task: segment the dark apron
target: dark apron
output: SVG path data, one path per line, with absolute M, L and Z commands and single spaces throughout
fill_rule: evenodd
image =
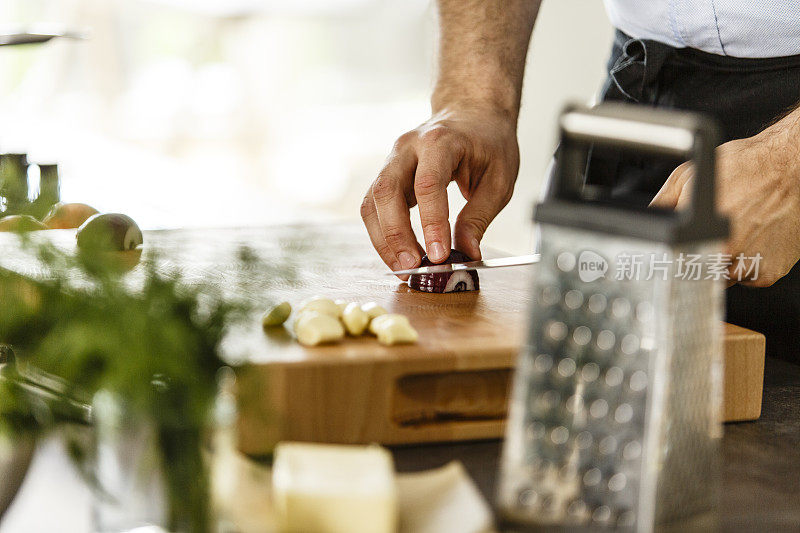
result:
M 715 55 L 692 49 L 677 49 L 655 41 L 633 39 L 618 30 L 609 62 L 609 76 L 602 93 L 603 101 L 621 101 L 653 106 L 701 112 L 715 118 L 721 127 L 722 142 L 754 135 L 800 103 L 800 56 L 760 59 L 744 59 Z M 764 333 L 767 338 L 767 354 L 800 361 L 800 262 L 788 275 L 769 288 L 751 288 L 737 285 L 727 290 L 727 321 Z M 675 167 L 675 162 L 653 161 L 645 157 L 617 156 L 616 160 L 600 157 L 590 160 L 589 179 L 610 180 L 612 195 L 634 203 L 646 205 L 659 190 Z M 592 173 L 592 165 L 602 168 Z

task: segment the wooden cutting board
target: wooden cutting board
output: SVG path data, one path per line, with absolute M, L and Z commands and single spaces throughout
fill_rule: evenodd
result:
M 386 269 L 371 248 L 364 229 L 354 223 L 263 228 L 146 231 L 144 258 L 157 254 L 169 269 L 179 268 L 187 278 L 210 282 L 229 292 L 252 299 L 265 309 L 270 301 L 286 300 L 296 305 L 308 297 L 318 295 L 361 302 L 375 301 L 390 311 L 407 315 L 421 336 L 416 345 L 384 347 L 372 337 L 349 338 L 337 344 L 311 348 L 300 346 L 285 327 L 264 333 L 255 315 L 250 326 L 230 333 L 224 346 L 227 356 L 239 366 L 240 447 L 248 454 L 267 454 L 276 441 L 285 439 L 345 443 L 379 442 L 387 444 L 496 438 L 503 435 L 509 381 L 524 335 L 530 297 L 528 287 L 534 266 L 480 271 L 481 291 L 468 293 L 430 294 L 413 291 L 395 277 L 385 275 Z M 760 413 L 765 341 L 761 334 L 726 324 L 725 345 L 726 356 L 724 408 L 726 421 L 755 419 Z M 249 247 L 260 260 L 259 267 L 241 269 L 236 258 L 243 245 Z M 51 231 L 52 239 L 69 247 L 74 241 L 74 231 Z M 9 254 L 0 254 L 0 266 L 8 266 Z
M 533 267 L 481 271 L 481 291 L 472 293 L 432 294 L 415 292 L 385 272 L 360 225 L 343 225 L 267 229 L 249 243 L 276 241 L 293 242 L 292 257 L 284 257 L 296 276 L 286 286 L 274 286 L 273 295 L 296 304 L 308 296 L 319 295 L 362 302 L 375 301 L 391 311 L 407 315 L 421 336 L 416 345 L 383 347 L 371 337 L 348 339 L 336 345 L 308 348 L 298 345 L 285 328 L 269 333 L 253 332 L 244 351 L 248 363 L 239 370 L 240 410 L 240 446 L 248 454 L 267 453 L 275 441 L 283 439 L 347 443 L 377 442 L 390 444 L 496 438 L 503 434 L 510 379 L 525 332 L 530 296 L 528 288 Z M 765 340 L 762 334 L 725 324 L 725 377 L 724 414 L 726 421 L 755 419 L 760 415 Z

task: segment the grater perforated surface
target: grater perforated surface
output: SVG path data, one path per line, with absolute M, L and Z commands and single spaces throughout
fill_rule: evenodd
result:
M 714 503 L 714 492 L 718 467 L 717 441 L 721 436 L 719 391 L 721 386 L 720 335 L 708 335 L 718 327 L 717 318 L 722 314 L 720 292 L 716 284 L 691 281 L 675 281 L 671 287 L 671 299 L 676 309 L 671 322 L 673 343 L 662 423 L 666 431 L 662 438 L 663 448 L 662 466 L 658 476 L 656 499 L 657 503 L 655 520 L 656 524 L 669 523 L 687 515 L 694 515 L 711 510 Z
M 630 240 L 591 232 L 545 226 L 542 235 L 542 261 L 535 279 L 529 341 L 520 357 L 513 392 L 498 495 L 501 512 L 513 521 L 649 531 L 655 523 L 665 523 L 709 508 L 710 488 L 714 475 L 715 437 L 718 382 L 714 360 L 719 350 L 718 336 L 710 335 L 720 318 L 718 282 L 674 281 L 676 251 L 656 243 Z M 631 256 L 647 252 L 663 260 L 662 273 L 649 272 L 644 263 L 637 274 L 625 264 Z

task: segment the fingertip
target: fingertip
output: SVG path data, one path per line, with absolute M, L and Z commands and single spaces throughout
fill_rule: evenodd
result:
M 416 257 L 411 253 L 406 251 L 398 253 L 398 257 L 399 263 L 403 269 L 408 269 L 415 268 L 419 264 L 420 259 Z
M 393 272 L 406 269 L 409 268 L 414 268 L 412 267 L 408 267 L 402 266 L 399 262 L 395 262 L 390 267 L 392 271 Z M 396 275 L 396 277 L 402 281 L 407 281 L 409 276 L 407 275 Z
M 668 209 L 674 206 L 674 202 L 670 202 L 665 196 L 660 193 L 653 198 L 649 204 L 649 207 L 660 209 Z
M 469 242 L 469 249 L 466 253 L 474 260 L 480 260 L 482 257 L 479 240 L 476 238 L 472 238 Z
M 399 270 L 405 270 L 414 268 L 418 266 L 421 261 L 416 255 L 409 252 L 404 251 L 398 254 L 399 263 L 399 267 L 393 269 L 394 271 Z M 404 282 L 408 281 L 409 277 L 408 275 L 398 275 L 397 277 Z
M 480 238 L 470 231 L 459 228 L 456 233 L 455 244 L 455 248 L 469 256 L 473 260 L 480 260 L 482 256 L 480 248 Z
M 428 257 L 432 262 L 437 263 L 444 261 L 448 257 L 449 253 L 441 242 L 435 241 L 428 245 L 427 253 Z

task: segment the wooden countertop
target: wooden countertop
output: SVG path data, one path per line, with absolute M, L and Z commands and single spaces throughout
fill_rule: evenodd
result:
M 163 270 L 178 269 L 187 281 L 197 280 L 216 287 L 234 296 L 250 299 L 261 309 L 266 309 L 270 302 L 289 301 L 295 309 L 308 297 L 318 296 L 364 303 L 374 301 L 390 311 L 407 315 L 421 336 L 419 342 L 413 345 L 386 347 L 377 343 L 373 337 L 347 338 L 338 343 L 310 348 L 300 345 L 281 327 L 264 334 L 257 316 L 248 328 L 238 330 L 227 339 L 224 348 L 231 361 L 280 365 L 335 364 L 366 359 L 395 360 L 425 359 L 434 354 L 449 354 L 454 357 L 501 357 L 512 363 L 522 341 L 523 324 L 530 299 L 526 281 L 531 267 L 508 268 L 481 272 L 482 291 L 445 294 L 431 294 L 414 291 L 389 272 L 372 248 L 363 226 L 352 223 L 333 223 L 249 228 L 183 229 L 146 231 L 141 261 L 157 256 Z M 0 267 L 35 275 L 40 268 L 32 253 L 21 252 L 14 234 L 0 234 L 0 250 L 16 250 L 14 254 L 0 254 Z M 66 251 L 75 248 L 75 230 L 51 230 L 32 234 L 34 239 L 45 238 Z M 248 269 L 243 269 L 236 256 L 246 246 L 258 260 Z M 126 277 L 134 283 L 142 268 L 137 265 Z

